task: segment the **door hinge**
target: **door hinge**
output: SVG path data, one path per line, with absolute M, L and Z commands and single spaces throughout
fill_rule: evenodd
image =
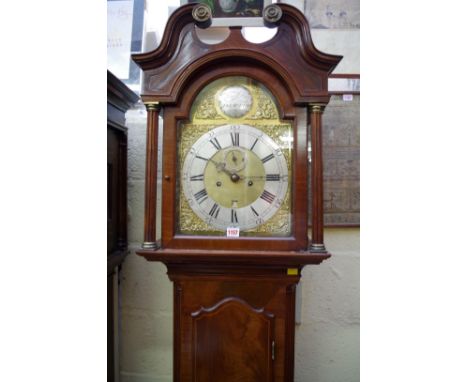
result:
M 275 358 L 275 341 L 272 341 L 272 359 L 274 362 Z

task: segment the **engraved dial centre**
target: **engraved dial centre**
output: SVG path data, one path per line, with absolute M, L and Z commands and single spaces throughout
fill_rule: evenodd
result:
M 227 165 L 227 161 L 223 163 L 224 158 L 230 158 L 234 150 L 228 148 L 217 152 L 210 160 L 207 164 L 204 172 L 205 186 L 209 197 L 220 205 L 227 208 L 231 208 L 234 200 L 238 208 L 242 208 L 251 204 L 260 197 L 264 189 L 266 176 L 264 167 L 262 161 L 253 153 L 244 149 L 236 149 L 238 153 L 242 151 L 245 158 L 246 166 L 241 168 L 235 169 Z M 246 187 L 252 176 L 255 180 L 250 187 Z M 221 163 L 226 165 L 221 168 L 216 164 Z M 217 186 L 218 182 L 222 184 L 221 188 Z

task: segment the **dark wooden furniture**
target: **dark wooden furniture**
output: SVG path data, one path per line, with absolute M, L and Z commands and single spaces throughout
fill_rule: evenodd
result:
M 265 24 L 278 27 L 277 34 L 269 41 L 259 44 L 250 43 L 243 38 L 240 27 L 231 27 L 229 37 L 221 43 L 209 46 L 198 39 L 195 28 L 209 25 L 210 17 L 202 5 L 188 4 L 175 11 L 169 19 L 160 47 L 153 51 L 132 56 L 134 60 L 144 70 L 142 97 L 148 111 L 144 244 L 138 254 L 150 261 L 161 261 L 167 266 L 169 278 L 174 282 L 174 381 L 223 381 L 227 382 L 294 381 L 294 340 L 295 288 L 300 278 L 301 269 L 308 264 L 318 264 L 330 256 L 323 243 L 323 198 L 321 124 L 322 112 L 330 97 L 328 93 L 328 76 L 342 58 L 318 51 L 313 45 L 307 21 L 299 10 L 286 4 L 271 5 L 264 13 Z M 180 122 L 188 119 L 193 102 L 202 90 L 215 80 L 231 76 L 245 76 L 264 85 L 276 99 L 281 119 L 292 123 L 294 141 L 291 198 L 292 231 L 288 236 L 248 236 L 237 238 L 179 234 L 177 228 L 178 168 L 178 133 Z M 156 239 L 156 205 L 158 122 L 160 109 L 164 109 L 163 173 L 161 240 Z M 312 143 L 312 163 L 309 177 L 307 145 L 308 138 Z M 312 217 L 312 236 L 308 238 L 307 221 L 310 212 Z M 312 191 L 312 206 L 308 204 L 307 196 L 309 187 Z
M 123 261 L 128 252 L 127 245 L 127 131 L 125 125 L 125 113 L 139 98 L 108 70 L 107 75 L 107 293 L 107 321 L 108 327 L 107 338 L 108 362 L 107 366 L 108 381 L 118 380 L 115 375 L 118 350 L 118 299 L 119 293 L 118 288 L 119 272 Z

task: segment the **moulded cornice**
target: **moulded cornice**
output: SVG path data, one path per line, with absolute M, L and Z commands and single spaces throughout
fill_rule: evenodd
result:
M 169 267 L 186 265 L 194 266 L 214 263 L 220 265 L 231 266 L 236 265 L 241 266 L 284 267 L 303 266 L 309 264 L 319 264 L 324 260 L 328 259 L 331 255 L 326 252 L 306 252 L 284 251 L 254 251 L 232 250 L 215 250 L 179 249 L 160 249 L 158 250 L 140 250 L 135 253 L 144 257 L 149 261 L 160 261 L 164 263 Z
M 329 74 L 334 70 L 343 57 L 343 56 L 324 53 L 317 49 L 313 43 L 309 24 L 303 13 L 295 7 L 288 4 L 279 3 L 278 5 L 282 8 L 283 12 L 282 22 L 286 23 L 293 27 L 297 33 L 298 39 L 298 44 L 306 60 L 313 66 L 321 69 L 325 71 Z
M 195 28 L 196 23 L 192 16 L 192 11 L 196 4 L 187 4 L 177 9 L 169 19 L 161 42 L 158 48 L 150 52 L 132 55 L 133 60 L 144 70 L 144 83 L 142 95 L 153 99 L 171 103 L 176 102 L 187 81 L 199 72 L 211 65 L 225 61 L 230 63 L 234 62 L 266 67 L 275 72 L 286 83 L 295 102 L 309 102 L 314 97 L 326 95 L 328 91 L 328 76 L 343 57 L 320 52 L 313 44 L 308 22 L 302 12 L 290 5 L 280 3 L 283 15 L 277 25 L 279 30 L 271 40 L 258 44 L 247 41 L 242 35 L 240 27 L 231 27 L 229 37 L 222 42 L 214 45 L 204 43 L 198 38 Z

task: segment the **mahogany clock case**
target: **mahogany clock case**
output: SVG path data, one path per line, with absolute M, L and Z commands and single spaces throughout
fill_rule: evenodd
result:
M 196 33 L 197 24 L 192 14 L 200 5 L 188 4 L 177 9 L 169 19 L 160 46 L 152 52 L 133 55 L 133 59 L 143 70 L 142 98 L 148 109 L 148 125 L 145 188 L 145 243 L 137 253 L 150 261 L 161 261 L 166 265 L 169 277 L 174 284 L 174 381 L 197 381 L 292 382 L 294 378 L 294 336 L 295 288 L 302 268 L 308 264 L 318 264 L 329 256 L 323 244 L 323 192 L 321 146 L 321 113 L 331 97 L 328 93 L 328 76 L 342 58 L 318 51 L 313 44 L 308 23 L 303 14 L 293 6 L 282 4 L 273 5 L 278 16 L 276 36 L 264 43 L 254 44 L 244 39 L 240 27 L 231 27 L 229 36 L 222 43 L 210 45 L 201 42 Z M 181 122 L 188 120 L 193 102 L 204 87 L 216 80 L 234 76 L 244 76 L 263 84 L 276 99 L 281 120 L 291 122 L 294 140 L 291 185 L 291 200 L 292 230 L 290 236 L 251 237 L 231 238 L 215 236 L 181 235 L 177 233 L 177 130 Z M 164 117 L 163 137 L 161 242 L 156 239 L 156 213 L 158 122 L 161 109 Z M 312 238 L 307 235 L 308 189 L 312 189 Z M 312 149 L 310 178 L 307 145 L 310 135 Z

